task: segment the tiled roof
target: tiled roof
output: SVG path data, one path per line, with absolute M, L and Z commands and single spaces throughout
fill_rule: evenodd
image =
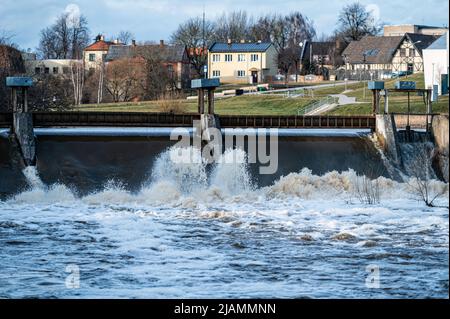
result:
M 209 51 L 213 53 L 236 52 L 263 52 L 267 51 L 272 44 L 267 42 L 263 42 L 259 43 L 258 42 L 250 43 L 230 43 L 232 44 L 217 42 L 210 46 Z
M 348 63 L 354 64 L 363 63 L 364 61 L 364 55 L 366 55 L 366 63 L 375 64 L 390 64 L 393 56 L 401 42 L 404 36 L 392 36 L 388 37 L 380 36 L 367 36 L 358 41 L 352 41 L 343 52 L 342 54 Z
M 413 43 L 414 43 L 415 48 L 419 51 L 420 55 L 422 55 L 422 50 L 427 48 L 428 47 L 435 41 L 440 37 L 438 36 L 432 35 L 416 34 L 410 33 L 406 33 L 405 36 Z
M 162 46 L 161 45 L 150 45 L 140 45 L 136 46 L 130 45 L 111 45 L 107 54 L 106 59 L 108 61 L 112 61 L 117 59 L 126 58 L 131 58 L 140 56 L 149 52 L 154 52 L 160 55 L 161 59 L 165 62 L 179 62 L 183 61 L 183 57 L 185 53 L 185 47 L 177 45 L 166 45 Z
M 127 45 L 111 45 L 106 56 L 106 61 L 111 61 L 122 58 L 128 58 L 133 57 L 133 53 L 134 55 L 132 48 L 134 47 Z
M 366 63 L 371 64 L 387 64 L 391 63 L 394 54 L 404 39 L 408 39 L 418 51 L 421 56 L 422 54 L 422 50 L 428 46 L 437 39 L 438 36 L 409 33 L 407 33 L 403 36 L 367 36 L 358 41 L 351 42 L 344 51 L 342 55 L 346 58 L 348 62 L 353 64 L 364 63 L 364 54 Z
M 112 42 L 105 41 L 103 40 L 99 40 L 90 45 L 83 50 L 88 51 L 108 51 L 109 47 L 109 46 L 115 44 Z

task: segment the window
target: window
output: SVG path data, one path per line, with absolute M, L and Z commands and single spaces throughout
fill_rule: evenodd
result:
M 409 51 L 409 55 L 410 57 L 414 57 L 415 55 L 415 49 L 414 48 L 410 48 Z
M 237 73 L 238 77 L 245 77 L 245 71 L 243 70 L 238 70 Z
M 94 62 L 95 60 L 95 54 L 89 54 L 89 60 L 90 62 Z
M 57 67 L 53 67 L 53 74 L 58 74 L 59 72 L 59 68 Z
M 238 62 L 242 62 L 246 61 L 245 56 L 245 54 L 238 54 Z
M 41 72 L 41 68 L 40 67 L 36 67 L 35 70 L 35 74 L 40 74 Z
M 259 60 L 259 55 L 257 54 L 251 54 L 251 62 L 255 62 Z
M 232 54 L 225 54 L 225 62 L 232 62 Z
M 401 48 L 400 51 L 400 56 L 402 57 L 406 57 L 406 49 L 405 48 Z
M 215 62 L 220 62 L 220 54 L 213 54 L 212 57 L 212 61 Z
M 213 70 L 212 72 L 212 76 L 215 77 L 220 77 L 220 70 Z
M 49 74 L 49 68 L 47 67 L 44 68 L 44 73 L 47 74 Z
M 69 74 L 69 67 L 63 67 L 63 74 Z

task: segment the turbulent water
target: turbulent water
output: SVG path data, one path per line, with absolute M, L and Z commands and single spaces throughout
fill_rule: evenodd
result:
M 59 163 L 38 162 L 38 168 L 26 168 L 22 174 L 28 187 L 0 200 L 0 297 L 44 297 L 66 298 L 89 297 L 150 298 L 197 297 L 214 298 L 218 297 L 361 298 L 448 297 L 448 255 L 449 243 L 448 212 L 446 208 L 426 207 L 415 195 L 413 182 L 397 182 L 381 174 L 371 183 L 379 188 L 380 203 L 366 204 L 361 196 L 360 171 L 349 169 L 319 173 L 307 168 L 281 172 L 275 180 L 268 182 L 255 179 L 243 150 L 227 150 L 216 165 L 205 165 L 196 149 L 188 149 L 188 154 L 197 160 L 193 164 L 172 163 L 170 154 L 179 150 L 155 144 L 152 151 L 159 154 L 149 164 L 147 173 L 143 173 L 145 165 L 126 161 L 129 154 L 123 154 L 121 165 L 127 167 L 131 180 L 137 179 L 133 188 L 119 173 L 105 183 L 86 171 L 86 162 L 78 163 L 79 173 L 71 166 L 77 161 L 58 156 Z M 433 180 L 428 187 L 435 193 L 446 191 L 436 204 L 448 205 L 448 184 Z M 379 269 L 379 289 L 367 286 L 368 266 Z M 55 166 L 74 172 L 70 183 L 56 180 Z M 79 289 L 65 285 L 74 267 L 79 270 Z M 85 191 L 76 189 L 80 179 L 86 180 Z M 87 163 L 93 155 L 84 147 Z M 134 165 L 142 170 L 129 170 Z M 96 180 L 98 187 L 91 187 Z

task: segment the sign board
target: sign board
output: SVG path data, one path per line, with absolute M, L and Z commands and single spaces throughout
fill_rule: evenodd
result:
M 395 82 L 395 89 L 404 90 L 414 90 L 416 87 L 416 83 L 413 81 L 399 81 Z
M 368 84 L 368 89 L 375 90 L 383 90 L 384 88 L 384 82 L 382 81 L 369 81 Z
M 7 77 L 6 80 L 6 86 L 11 87 L 31 87 L 33 83 L 33 81 L 31 77 Z
M 197 79 L 191 80 L 191 88 L 195 89 L 196 88 L 215 88 L 219 86 L 220 86 L 220 82 L 218 78 L 213 78 L 215 79 Z

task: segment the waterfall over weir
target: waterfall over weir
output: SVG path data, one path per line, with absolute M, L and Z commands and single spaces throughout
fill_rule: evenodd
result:
M 228 149 L 213 163 L 205 163 L 198 149 L 192 147 L 178 148 L 166 136 L 37 136 L 37 166 L 23 169 L 14 158 L 9 139 L 0 138 L 0 233 L 2 240 L 0 252 L 0 296 L 7 298 L 131 298 L 341 298 L 405 298 L 448 297 L 448 209 L 426 206 L 411 195 L 410 184 L 391 179 L 380 153 L 366 136 L 280 136 L 278 148 L 279 164 L 274 175 L 260 175 L 258 163 L 248 163 L 247 149 Z M 371 204 L 361 201 L 360 188 L 363 173 L 379 188 L 379 202 Z M 379 289 L 366 288 L 367 266 L 375 262 L 382 266 L 383 284 Z M 81 269 L 80 289 L 66 289 L 67 265 Z M 447 193 L 437 204 L 446 204 L 449 185 L 432 179 L 430 190 Z

